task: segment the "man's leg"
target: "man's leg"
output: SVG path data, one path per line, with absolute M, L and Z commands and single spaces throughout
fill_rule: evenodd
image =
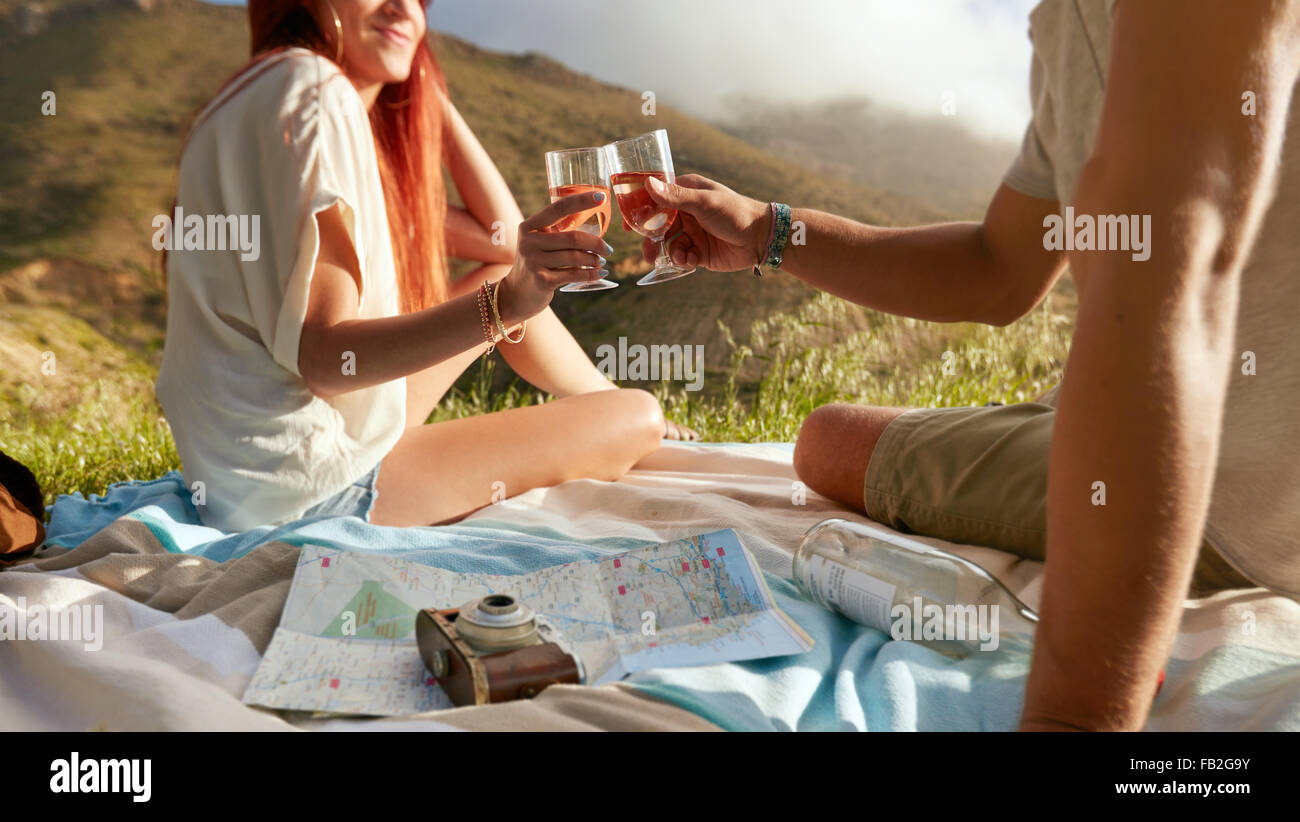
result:
M 797 474 L 810 488 L 900 531 L 995 548 L 1040 561 L 1045 559 L 1047 467 L 1055 413 L 1051 393 L 1040 401 L 993 407 L 926 409 L 906 409 L 833 405 L 818 409 L 806 420 L 797 439 L 794 462 Z M 1208 544 L 1203 545 L 1193 586 L 1197 591 L 1254 586 L 1239 575 L 1225 572 L 1226 564 Z
M 1043 403 L 1023 403 L 1009 406 L 930 409 L 904 409 L 832 405 L 816 410 L 805 422 L 796 443 L 795 468 L 800 478 L 811 488 L 900 531 L 997 548 L 1036 560 L 1044 559 L 1047 464 L 1054 409 Z
M 807 486 L 820 494 L 864 513 L 863 479 L 877 441 L 890 423 L 909 409 L 902 408 L 864 406 L 839 403 L 816 408 L 804 421 L 796 440 L 793 460 L 796 473 Z

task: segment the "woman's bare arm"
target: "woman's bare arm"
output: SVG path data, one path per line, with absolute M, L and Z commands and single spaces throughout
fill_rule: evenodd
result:
M 361 277 L 359 263 L 337 205 L 316 215 L 320 233 L 320 245 L 299 343 L 298 371 L 311 391 L 319 396 L 328 397 L 397 379 L 427 368 L 466 351 L 486 339 L 475 294 L 468 294 L 418 312 L 376 319 L 358 319 Z M 590 208 L 596 201 L 591 194 L 571 196 L 552 204 L 518 226 L 523 240 L 499 296 L 500 313 L 507 326 L 535 317 L 547 307 L 555 288 L 566 282 L 588 281 L 598 278 L 597 256 L 603 251 L 601 240 L 583 232 L 547 232 L 543 230 L 564 215 Z
M 446 101 L 448 131 L 447 160 L 449 174 L 465 204 L 465 209 L 448 209 L 448 253 L 459 258 L 487 262 L 509 262 L 514 256 L 520 211 L 503 177 L 466 122 L 452 103 Z M 524 342 L 519 345 L 501 347 L 502 355 L 514 371 L 537 388 L 560 397 L 615 388 L 596 368 L 576 340 L 548 307 L 529 322 Z M 498 279 L 504 269 L 485 267 L 477 273 L 480 278 Z M 502 244 L 492 245 L 493 236 L 502 238 Z M 495 257 L 493 249 L 502 249 Z M 540 158 L 538 172 L 542 173 Z

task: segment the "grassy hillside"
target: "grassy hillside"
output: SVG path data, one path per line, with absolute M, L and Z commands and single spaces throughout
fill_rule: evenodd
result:
M 787 104 L 740 97 L 720 120 L 722 129 L 777 156 L 791 158 L 826 175 L 914 198 L 962 219 L 981 219 L 991 198 L 1018 149 L 1018 144 L 974 135 L 951 118 L 939 116 L 922 117 L 880 105 L 861 97 Z
M 541 55 L 512 56 L 486 52 L 446 36 L 434 42 L 456 102 L 502 171 L 526 214 L 547 203 L 542 154 L 552 148 L 598 144 L 660 128 L 668 129 L 678 173 L 701 173 L 761 200 L 778 199 L 883 224 L 905 224 L 940 219 L 942 214 L 907 198 L 810 172 L 806 167 L 765 152 L 700 121 L 660 105 L 655 116 L 642 116 L 640 92 L 610 86 L 577 74 Z M 619 335 L 648 344 L 704 344 L 708 366 L 721 369 L 729 354 L 715 320 L 735 329 L 747 339 L 749 323 L 774 311 L 792 309 L 812 295 L 810 290 L 784 276 L 758 283 L 751 277 L 700 272 L 689 280 L 652 288 L 624 287 L 594 294 L 558 295 L 554 306 L 590 353 L 599 343 L 615 341 Z M 639 261 L 640 237 L 621 230 L 616 221 L 607 238 L 616 250 L 616 259 Z
M 132 271 L 156 292 L 160 280 L 149 220 L 169 207 L 183 125 L 246 57 L 247 39 L 244 9 L 173 0 L 147 15 L 121 6 L 60 17 L 37 37 L 12 43 L 0 56 L 0 107 L 11 114 L 0 131 L 0 270 L 37 259 L 63 257 L 97 265 L 108 271 Z M 705 173 L 760 198 L 780 198 L 879 222 L 908 222 L 937 217 L 936 213 L 907 199 L 814 175 L 677 112 L 661 107 L 656 117 L 642 117 L 639 93 L 595 82 L 539 55 L 514 56 L 490 53 L 449 37 L 436 37 L 434 46 L 444 65 L 455 99 L 529 214 L 546 203 L 543 152 L 554 148 L 594 144 L 663 127 L 670 131 L 679 171 Z M 559 296 L 556 307 L 590 351 L 616 332 L 649 342 L 708 343 L 711 364 L 722 362 L 714 317 L 740 327 L 773 309 L 793 307 L 809 296 L 807 289 L 785 282 L 759 284 L 740 277 L 701 276 L 690 283 L 652 289 L 623 288 L 598 294 Z M 620 259 L 636 256 L 640 238 L 615 227 L 608 236 Z M 46 89 L 56 93 L 57 115 L 42 116 L 40 97 Z
M 102 491 L 111 480 L 154 476 L 178 465 L 170 435 L 151 394 L 165 321 L 157 254 L 150 245 L 152 217 L 170 206 L 184 125 L 246 57 L 245 10 L 181 0 L 159 0 L 149 14 L 116 3 L 93 7 L 82 0 L 43 2 L 52 12 L 42 33 L 23 39 L 12 25 L 21 0 L 0 0 L 0 179 L 0 447 L 33 467 L 48 493 Z M 920 323 L 881 316 L 822 296 L 783 275 L 767 279 L 703 272 L 669 285 L 557 296 L 554 305 L 588 352 L 623 335 L 643 344 L 704 344 L 709 377 L 699 395 L 668 384 L 656 387 L 671 413 L 714 439 L 791 439 L 805 413 L 831 400 L 922 405 L 946 405 L 1030 397 L 1060 374 L 1072 311 L 1071 292 L 1058 293 L 1033 317 L 1006 330 Z M 640 93 L 603 84 L 539 55 L 506 55 L 485 51 L 449 37 L 434 37 L 455 101 L 501 169 L 527 214 L 546 202 L 543 152 L 668 128 L 679 173 L 702 172 L 753 196 L 812 206 L 887 225 L 943 219 L 944 214 L 915 200 L 818 172 L 809 154 L 768 153 L 722 130 L 661 106 L 655 116 L 642 116 Z M 472 368 L 438 413 L 441 418 L 533 401 L 527 393 L 482 389 Z M 638 269 L 639 239 L 616 224 L 609 234 L 619 271 Z M 42 93 L 56 93 L 57 114 L 42 115 Z M 943 374 L 941 357 L 952 350 L 958 373 Z

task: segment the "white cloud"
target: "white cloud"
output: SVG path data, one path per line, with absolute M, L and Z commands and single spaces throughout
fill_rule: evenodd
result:
M 953 92 L 958 122 L 983 133 L 1018 140 L 1030 115 L 1027 84 L 1031 47 L 1027 36 L 1029 0 L 800 0 L 654 0 L 631 2 L 596 0 L 435 0 L 429 14 L 431 26 L 489 48 L 517 52 L 536 50 L 607 82 L 655 91 L 661 101 L 704 116 L 714 113 L 723 99 L 735 93 L 799 100 L 858 94 L 920 114 L 938 114 L 944 92 Z

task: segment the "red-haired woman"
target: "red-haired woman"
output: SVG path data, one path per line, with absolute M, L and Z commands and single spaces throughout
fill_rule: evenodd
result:
M 602 376 L 547 306 L 556 288 L 567 282 L 597 278 L 610 248 L 589 233 L 544 231 L 560 217 L 592 207 L 598 194 L 562 199 L 524 221 L 502 177 L 448 98 L 427 41 L 424 9 L 417 0 L 249 0 L 253 59 L 200 114 L 182 153 L 177 200 L 179 214 L 241 216 L 258 230 L 254 252 L 209 249 L 182 224 L 168 257 L 168 329 L 157 388 L 203 522 L 228 532 L 315 515 L 354 515 L 382 525 L 425 525 L 453 520 L 498 498 L 577 478 L 616 479 L 678 429 L 665 423 L 656 399 L 643 391 L 618 389 Z M 559 397 L 555 402 L 428 425 L 423 424 L 452 382 L 493 343 L 528 382 Z M 446 256 L 482 262 L 474 273 L 449 285 Z M 466 207 L 447 207 L 442 176 L 444 164 Z M 494 223 L 507 241 L 493 244 Z

